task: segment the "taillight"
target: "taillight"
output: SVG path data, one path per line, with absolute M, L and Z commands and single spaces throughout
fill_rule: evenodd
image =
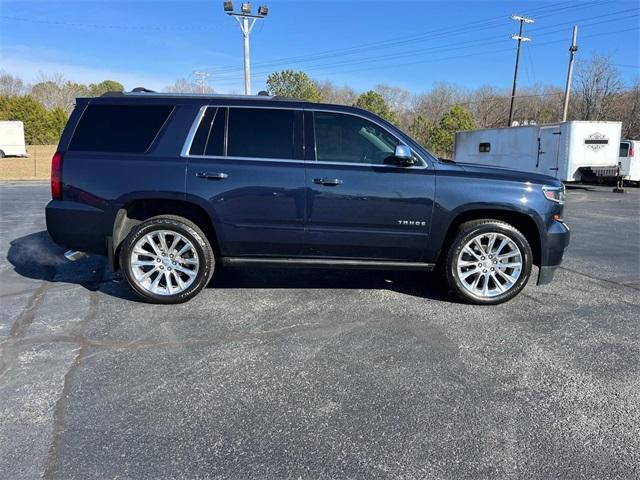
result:
M 61 173 L 63 156 L 61 152 L 57 152 L 52 156 L 51 167 L 51 189 L 52 199 L 57 200 L 62 198 L 62 182 Z
M 633 146 L 630 146 L 629 151 L 629 157 L 633 157 L 634 155 L 634 151 Z

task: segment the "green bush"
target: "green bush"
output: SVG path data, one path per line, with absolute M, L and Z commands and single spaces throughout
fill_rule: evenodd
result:
M 42 104 L 29 95 L 24 96 L 0 97 L 0 120 L 18 120 L 24 122 L 25 138 L 26 144 L 53 144 L 58 142 L 63 128 L 67 120 L 67 114 L 60 108 L 55 108 L 51 111 L 47 111 Z

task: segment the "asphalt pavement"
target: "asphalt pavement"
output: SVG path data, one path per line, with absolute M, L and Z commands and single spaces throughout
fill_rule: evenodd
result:
M 537 288 L 533 281 L 512 302 L 494 307 L 468 306 L 453 299 L 432 274 L 409 272 L 226 268 L 215 273 L 212 285 L 186 305 L 154 306 L 141 303 L 119 276 L 109 272 L 102 257 L 89 257 L 74 263 L 67 262 L 45 233 L 44 207 L 50 195 L 47 183 L 0 183 L 0 479 L 183 478 L 350 478 L 457 479 L 640 478 L 640 191 L 630 187 L 625 194 L 613 194 L 610 188 L 569 189 L 565 217 L 572 230 L 571 244 L 554 283 Z

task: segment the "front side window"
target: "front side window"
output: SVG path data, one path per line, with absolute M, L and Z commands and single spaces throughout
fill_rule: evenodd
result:
M 394 154 L 395 148 L 400 142 L 386 130 L 370 121 L 357 116 L 332 112 L 314 112 L 317 161 L 372 164 L 381 165 L 388 163 Z
M 174 107 L 163 105 L 89 105 L 84 111 L 71 140 L 69 147 L 70 151 L 112 152 L 125 153 L 143 153 L 148 149 L 172 111 Z
M 622 142 L 621 144 L 620 142 L 620 148 L 619 157 L 627 157 L 629 156 L 630 144 L 626 142 Z
M 229 109 L 228 125 L 227 155 L 231 157 L 289 159 L 294 159 L 294 111 L 283 109 L 253 108 L 233 108 Z

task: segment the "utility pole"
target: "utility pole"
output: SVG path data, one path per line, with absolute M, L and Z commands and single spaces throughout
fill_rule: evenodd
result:
M 205 93 L 206 79 L 207 78 L 211 75 L 207 72 L 201 71 L 194 71 L 193 74 L 196 78 L 196 83 L 200 86 L 201 92 L 201 93 Z
M 526 23 L 534 23 L 533 19 L 517 15 L 511 15 L 513 20 L 519 21 L 519 31 L 518 35 L 512 35 L 511 39 L 516 39 L 518 40 L 514 74 L 513 82 L 510 105 L 508 125 L 506 126 L 511 126 L 513 119 L 514 104 L 516 91 L 516 86 L 519 62 L 521 43 L 532 40 L 522 36 L 523 32 L 523 25 Z
M 572 43 L 569 49 L 569 63 L 565 91 L 563 109 L 562 122 L 566 121 L 568 112 L 570 92 L 572 80 L 573 68 L 575 52 L 578 50 L 577 41 L 577 32 L 578 28 L 576 24 L 573 27 L 572 39 Z
M 233 1 L 224 1 L 224 10 L 229 16 L 233 16 L 237 21 L 240 27 L 243 37 L 244 59 L 245 94 L 250 96 L 251 92 L 250 65 L 250 48 L 249 37 L 256 20 L 263 19 L 268 15 L 268 8 L 265 6 L 259 6 L 257 14 L 251 14 L 251 4 L 248 2 L 242 2 L 240 12 L 234 12 Z

